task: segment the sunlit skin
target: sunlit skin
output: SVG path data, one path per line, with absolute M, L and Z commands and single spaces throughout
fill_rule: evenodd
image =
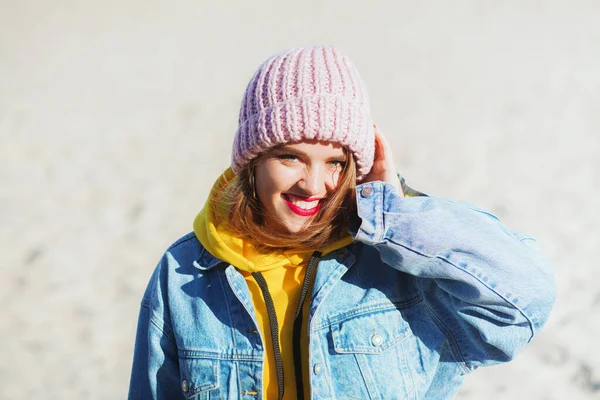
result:
M 266 227 L 282 232 L 297 233 L 306 228 L 305 222 L 318 211 L 322 201 L 332 194 L 336 187 L 345 163 L 345 149 L 337 143 L 305 140 L 272 149 L 260 159 L 255 169 L 256 193 L 263 207 Z M 400 194 L 402 192 L 392 158 L 392 153 L 388 143 L 375 126 L 375 160 L 370 172 L 360 183 L 375 181 L 384 181 L 393 184 Z
M 305 222 L 318 210 L 320 203 L 332 193 L 336 187 L 345 162 L 345 152 L 342 146 L 336 143 L 312 141 L 304 141 L 273 149 L 261 158 L 255 169 L 256 193 L 264 209 L 265 223 L 266 227 L 280 231 L 293 233 L 300 232 L 304 227 Z

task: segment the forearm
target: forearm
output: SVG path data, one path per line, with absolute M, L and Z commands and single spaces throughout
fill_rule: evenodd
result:
M 510 329 L 518 328 L 519 346 L 530 340 L 532 335 L 545 323 L 554 300 L 554 284 L 551 271 L 533 239 L 515 234 L 507 229 L 495 216 L 465 204 L 432 197 L 401 198 L 393 186 L 379 182 L 371 182 L 357 187 L 357 204 L 361 223 L 354 236 L 357 240 L 377 248 L 384 262 L 392 267 L 420 278 L 418 282 L 431 311 L 457 341 L 466 340 L 467 344 L 459 346 L 465 358 L 485 357 L 490 354 L 470 355 L 474 350 L 471 346 L 473 340 L 496 341 L 497 328 L 503 328 L 503 335 Z

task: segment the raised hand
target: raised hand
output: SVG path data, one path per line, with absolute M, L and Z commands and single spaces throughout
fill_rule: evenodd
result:
M 360 183 L 372 182 L 373 181 L 380 181 L 389 183 L 393 185 L 397 188 L 398 193 L 402 196 L 404 196 L 393 159 L 391 147 L 383 135 L 379 131 L 376 125 L 374 125 L 375 133 L 375 153 L 373 165 L 368 175 L 364 177 Z

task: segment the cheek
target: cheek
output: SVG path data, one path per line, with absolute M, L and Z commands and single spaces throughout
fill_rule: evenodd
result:
M 262 204 L 268 208 L 271 202 L 271 198 L 274 191 L 274 189 L 271 182 L 263 176 L 257 174 L 256 179 L 256 193 L 258 198 Z
M 290 179 L 288 178 L 289 173 L 283 166 L 265 164 L 267 165 L 257 166 L 256 173 L 256 189 L 258 197 L 264 204 L 266 206 L 274 200 L 272 199 L 280 196 L 280 193 L 286 191 L 288 188 L 287 183 Z
M 328 191 L 332 191 L 336 189 L 340 181 L 341 176 L 341 172 L 340 170 L 336 170 L 329 175 L 326 184 L 327 182 Z

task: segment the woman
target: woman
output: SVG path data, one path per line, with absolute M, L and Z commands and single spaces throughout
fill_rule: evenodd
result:
M 153 274 L 141 304 L 129 398 L 259 399 L 373 399 L 446 399 L 454 396 L 465 374 L 480 366 L 510 361 L 545 323 L 554 300 L 553 278 L 532 237 L 507 230 L 496 217 L 473 206 L 424 195 L 409 188 L 396 172 L 390 148 L 371 121 L 366 90 L 356 70 L 347 57 L 332 47 L 297 48 L 273 56 L 260 67 L 247 86 L 233 148 L 232 166 L 215 183 L 206 204 L 194 222 L 194 231 L 175 242 L 166 252 Z

